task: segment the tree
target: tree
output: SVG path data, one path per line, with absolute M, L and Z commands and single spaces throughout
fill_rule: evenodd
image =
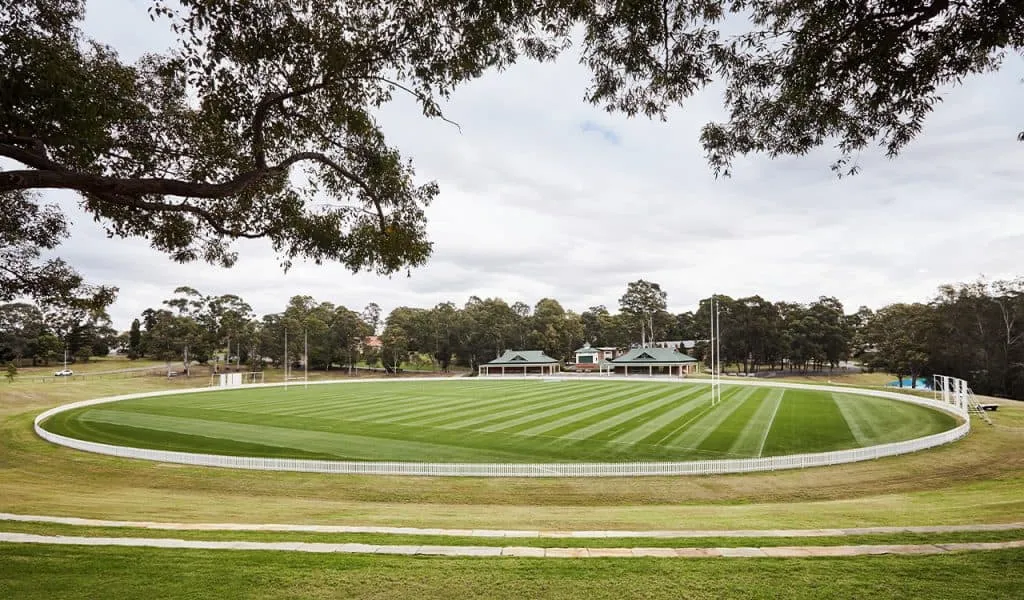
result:
M 408 340 L 403 329 L 398 326 L 388 325 L 383 331 L 381 337 L 382 346 L 381 349 L 381 358 L 384 368 L 390 373 L 397 373 L 403 363 L 407 359 L 408 349 Z
M 5 362 L 36 357 L 39 351 L 39 338 L 48 331 L 43 314 L 34 304 L 23 303 L 0 304 L 0 360 Z
M 142 352 L 140 321 L 136 318 L 132 322 L 129 333 L 128 348 L 128 358 L 133 360 L 142 357 Z
M 441 116 L 437 99 L 491 67 L 509 65 L 520 53 L 549 58 L 570 25 L 563 22 L 555 33 L 535 28 L 536 7 L 519 5 L 476 7 L 425 1 L 339 3 L 332 0 L 261 2 L 253 0 L 153 0 L 149 17 L 168 23 L 178 40 L 165 54 L 149 54 L 129 65 L 111 48 L 82 34 L 85 0 L 29 0 L 13 4 L 0 18 L 0 156 L 17 163 L 16 169 L 0 171 L 0 194 L 16 194 L 28 204 L 10 216 L 24 224 L 38 203 L 23 191 L 64 188 L 82 194 L 83 206 L 115 236 L 144 238 L 179 262 L 202 260 L 229 266 L 237 259 L 230 242 L 242 238 L 268 238 L 287 266 L 294 258 L 339 262 L 352 270 L 371 269 L 384 274 L 424 263 L 430 253 L 422 210 L 439 192 L 435 183 L 416 184 L 413 168 L 387 142 L 373 114 L 396 93 L 410 94 L 428 117 Z
M 641 279 L 628 284 L 626 292 L 619 300 L 620 310 L 630 318 L 640 328 L 641 346 L 646 347 L 648 341 L 654 342 L 654 317 L 656 313 L 665 311 L 667 304 L 667 293 L 661 289 L 659 284 Z M 646 337 L 650 331 L 650 340 Z
M 373 328 L 363 320 L 362 315 L 342 306 L 336 308 L 330 324 L 330 335 L 336 351 L 336 356 L 339 364 L 353 368 L 360 357 L 360 350 L 363 346 L 364 339 L 373 334 Z M 374 349 L 363 349 L 362 357 L 368 366 L 374 366 L 379 359 L 379 353 Z
M 372 114 L 397 93 L 414 97 L 426 117 L 443 117 L 438 103 L 459 85 L 523 57 L 549 61 L 578 40 L 582 61 L 593 74 L 584 99 L 612 111 L 660 118 L 714 81 L 722 82 L 728 120 L 705 125 L 700 138 L 715 173 L 729 174 L 734 157 L 747 154 L 798 155 L 833 141 L 840 154 L 833 167 L 842 174 L 858 170 L 853 157 L 876 141 L 893 157 L 918 135 L 943 86 L 956 85 L 970 75 L 1000 68 L 1006 52 L 1024 48 L 1024 6 L 1014 2 L 829 2 L 822 0 L 749 1 L 579 2 L 573 0 L 489 2 L 282 0 L 274 3 L 251 0 L 153 0 L 149 17 L 168 24 L 178 38 L 172 49 L 127 63 L 110 47 L 81 33 L 85 0 L 23 0 L 0 16 L 0 155 L 16 165 L 0 172 L 0 195 L 8 208 L 0 248 L 21 248 L 0 257 L 3 273 L 28 273 L 22 282 L 4 276 L 0 286 L 36 288 L 40 294 L 61 296 L 79 285 L 65 264 L 38 265 L 39 248 L 52 248 L 66 234 L 60 220 L 43 217 L 44 236 L 27 235 L 44 208 L 32 190 L 67 189 L 81 194 L 84 207 L 116 237 L 143 237 L 178 261 L 204 260 L 229 266 L 237 259 L 230 242 L 242 238 L 268 238 L 286 266 L 297 258 L 338 262 L 352 269 L 390 273 L 424 263 L 432 248 L 426 237 L 424 207 L 439 193 L 435 183 L 417 184 L 412 166 L 390 147 Z
M 370 335 L 376 335 L 381 323 L 382 312 L 380 307 L 377 303 L 370 302 L 364 309 L 361 316 L 364 321 L 368 324 L 371 330 Z
M 924 304 L 901 304 L 888 305 L 876 312 L 870 324 L 870 338 L 877 350 L 872 360 L 874 366 L 883 368 L 897 375 L 902 388 L 903 376 L 909 375 L 911 379 L 911 387 L 916 387 L 918 377 L 925 372 L 929 362 L 928 339 L 934 328 L 932 308 Z
M 574 349 L 582 345 L 584 332 L 583 323 L 580 316 L 570 311 L 566 311 L 557 300 L 550 298 L 544 298 L 537 302 L 530 320 L 530 330 L 529 345 L 542 350 L 549 356 L 559 360 L 568 359 Z
M 700 138 L 715 173 L 729 174 L 734 157 L 754 152 L 771 156 L 801 155 L 826 143 L 834 144 L 840 154 L 832 167 L 840 174 L 857 172 L 858 164 L 852 159 L 875 142 L 892 158 L 920 133 L 925 118 L 941 99 L 938 90 L 960 84 L 967 76 L 998 69 L 1008 51 L 1019 53 L 1024 45 L 1024 5 L 1014 2 L 887 1 L 871 2 L 710 0 L 705 2 L 670 0 L 665 2 L 585 3 L 578 5 L 584 27 L 583 60 L 595 74 L 587 99 L 613 110 L 664 118 L 669 110 L 715 81 L 723 83 L 727 121 L 705 125 Z
M 54 258 L 39 262 L 42 251 L 54 250 L 67 235 L 67 224 L 58 206 L 40 204 L 37 195 L 21 192 L 0 192 L 0 203 L 4 208 L 0 212 L 0 301 L 10 301 L 20 297 L 27 297 L 47 305 L 76 307 L 92 311 L 102 311 L 116 299 L 117 288 L 92 286 L 85 284 L 83 278 L 60 258 Z M 3 113 L 0 111 L 0 141 L 3 135 Z
M 460 342 L 457 349 L 462 363 L 468 366 L 475 372 L 479 365 L 497 357 L 512 345 L 516 315 L 508 304 L 500 298 L 481 299 L 473 295 L 461 311 Z
M 211 350 L 208 344 L 206 333 L 202 326 L 191 316 L 175 314 L 165 309 L 150 311 L 148 319 L 151 324 L 143 337 L 143 350 L 146 356 L 167 362 L 169 367 L 171 362 L 181 360 L 186 374 L 190 374 L 191 362 L 196 361 L 204 362 L 209 359 Z

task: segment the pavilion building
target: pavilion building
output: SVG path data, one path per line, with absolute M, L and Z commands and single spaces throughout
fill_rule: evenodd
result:
M 637 374 L 655 375 L 659 374 L 679 376 L 699 372 L 699 361 L 692 357 L 681 353 L 672 348 L 642 347 L 631 349 L 626 353 L 610 361 L 610 366 L 615 373 L 624 375 Z
M 610 361 L 618 355 L 618 349 L 614 347 L 592 347 L 587 341 L 584 346 L 574 351 L 574 361 L 572 365 L 577 372 L 582 372 L 605 371 L 610 369 Z
M 479 375 L 510 374 L 538 374 L 542 375 L 559 373 L 561 365 L 560 361 L 550 357 L 540 350 L 508 350 L 499 357 L 487 363 L 479 366 Z

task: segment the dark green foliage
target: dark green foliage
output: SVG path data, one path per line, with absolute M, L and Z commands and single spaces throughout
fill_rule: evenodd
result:
M 142 339 L 139 319 L 134 319 L 132 322 L 129 334 L 128 347 L 128 359 L 136 359 L 142 357 Z
M 81 296 L 80 279 L 62 262 L 36 266 L 39 248 L 52 248 L 65 234 L 64 222 L 27 191 L 58 188 L 79 191 L 88 210 L 115 236 L 143 238 L 178 261 L 204 260 L 229 266 L 237 259 L 230 243 L 238 238 L 268 238 L 286 266 L 296 259 L 339 262 L 351 269 L 391 273 L 426 262 L 432 247 L 426 238 L 424 209 L 439 192 L 435 183 L 416 183 L 412 166 L 387 142 L 372 113 L 396 93 L 412 95 L 426 117 L 442 117 L 439 103 L 460 84 L 524 58 L 551 60 L 577 40 L 582 62 L 594 75 L 584 98 L 611 111 L 660 117 L 715 80 L 723 81 L 727 121 L 706 125 L 700 137 L 715 173 L 729 173 L 734 156 L 757 152 L 772 156 L 801 154 L 833 142 L 840 153 L 834 167 L 841 174 L 858 170 L 853 157 L 876 141 L 892 157 L 917 135 L 943 90 L 970 75 L 999 68 L 1005 55 L 1024 46 L 1024 4 L 1011 2 L 847 3 L 821 0 L 581 1 L 438 2 L 434 0 L 369 1 L 153 0 L 149 17 L 170 27 L 178 39 L 171 49 L 127 64 L 111 47 L 83 35 L 84 0 L 25 0 L 0 15 L 0 155 L 17 166 L 0 172 L 0 192 L 8 206 L 0 230 L 4 247 L 18 250 L 0 255 L 0 301 L 21 293 L 46 296 Z M 109 290 L 91 290 L 109 304 Z

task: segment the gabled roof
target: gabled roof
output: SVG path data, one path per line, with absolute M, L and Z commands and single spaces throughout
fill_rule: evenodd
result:
M 521 351 L 511 350 L 507 350 L 503 355 L 487 363 L 489 365 L 526 365 L 549 364 L 559 363 L 559 361 L 548 356 L 542 350 L 527 350 Z
M 584 346 L 574 351 L 574 353 L 579 354 L 596 354 L 599 352 L 598 348 L 591 347 L 589 343 L 586 342 Z
M 630 350 L 625 354 L 610 361 L 615 364 L 641 364 L 645 365 L 652 364 L 685 363 L 698 362 L 697 359 L 681 353 L 671 348 L 661 348 L 648 347 L 644 348 L 634 348 Z

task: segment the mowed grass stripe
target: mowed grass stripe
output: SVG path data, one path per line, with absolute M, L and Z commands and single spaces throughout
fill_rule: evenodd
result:
M 404 397 L 402 402 L 391 403 L 385 406 L 371 407 L 346 414 L 346 419 L 356 421 L 383 421 L 394 422 L 410 414 L 417 414 L 430 411 L 443 413 L 460 410 L 478 402 L 480 397 L 492 398 L 496 396 L 502 399 L 508 393 L 508 389 L 500 389 L 489 393 L 482 391 L 469 391 L 456 395 L 449 394 L 443 397 L 417 397 L 414 402 L 409 402 Z
M 528 399 L 521 403 L 512 404 L 505 402 L 489 406 L 484 409 L 458 413 L 451 415 L 432 418 L 428 420 L 411 423 L 410 425 L 437 427 L 449 430 L 455 430 L 454 422 L 465 420 L 467 423 L 459 427 L 463 430 L 483 431 L 487 429 L 487 425 L 494 423 L 506 424 L 513 422 L 522 415 L 529 419 L 538 414 L 545 414 L 564 409 L 582 402 L 593 402 L 602 395 L 581 388 L 578 393 L 559 397 L 553 400 L 551 396 Z M 500 418 L 496 417 L 499 413 L 503 413 L 507 410 L 508 414 Z M 467 424 L 471 421 L 475 421 L 472 425 Z
M 596 404 L 606 404 L 615 402 L 622 398 L 629 398 L 635 395 L 635 389 L 631 389 L 626 386 L 622 387 L 612 394 L 582 398 L 568 404 L 555 407 L 519 417 L 476 428 L 478 431 L 511 433 L 515 434 L 532 427 L 537 423 L 544 423 L 567 414 L 577 414 L 579 410 Z
M 665 425 L 660 429 L 637 443 L 655 446 L 663 446 L 668 441 L 687 428 L 690 424 L 706 415 L 715 408 L 711 403 L 711 396 L 710 387 L 699 397 L 703 405 L 698 405 L 697 409 L 682 415 L 675 420 Z M 740 390 L 732 388 L 728 388 L 722 392 L 722 402 L 729 399 Z
M 214 426 L 219 423 L 227 426 L 272 427 L 278 430 L 290 429 L 299 437 L 308 432 L 331 434 L 352 434 L 365 438 L 375 438 L 386 444 L 387 440 L 443 443 L 448 446 L 461 448 L 466 456 L 476 456 L 476 450 L 516 453 L 520 460 L 551 460 L 553 456 L 548 449 L 518 439 L 463 433 L 455 435 L 429 428 L 404 426 L 392 424 L 359 423 L 358 429 L 353 431 L 352 423 L 309 418 L 210 411 L 200 419 Z M 122 412 L 126 418 L 152 416 L 154 420 L 164 417 L 171 419 L 180 418 L 196 418 L 189 410 L 171 406 L 156 407 L 149 413 Z M 129 446 L 154 447 L 143 433 L 130 440 Z M 450 453 L 447 453 L 437 458 L 426 455 L 417 455 L 409 459 L 420 461 L 444 460 Z M 87 409 L 74 418 L 90 419 L 93 411 L 100 411 L 104 409 Z M 599 447 L 593 450 L 593 455 L 601 455 L 603 449 Z M 313 450 L 302 448 L 301 457 Z M 111 417 L 104 417 L 96 421 L 110 421 Z M 158 442 L 162 442 L 159 435 L 154 437 Z M 150 429 L 157 429 L 152 426 L 146 426 Z M 276 452 L 275 456 L 285 454 Z
M 466 457 L 476 457 L 482 453 L 490 455 L 500 451 L 505 458 L 516 457 L 515 462 L 549 461 L 557 458 L 536 445 L 512 438 L 505 439 L 469 434 L 453 436 L 439 435 L 437 430 L 385 424 L 361 424 L 356 432 L 351 430 L 351 424 L 341 421 L 325 421 L 320 419 L 251 414 L 243 416 L 236 413 L 205 415 L 203 420 L 215 427 L 220 423 L 228 426 L 269 427 L 279 430 L 290 430 L 300 437 L 309 432 L 344 435 L 351 433 L 362 439 L 376 438 L 381 446 L 388 445 L 389 440 L 422 442 L 432 444 L 439 444 L 458 449 L 432 455 L 422 453 L 405 457 L 406 460 L 425 461 L 470 460 Z M 153 447 L 151 439 L 161 440 L 167 434 L 148 434 L 142 432 L 127 440 L 127 445 Z M 274 452 L 272 456 L 285 456 L 310 457 L 311 453 L 318 452 L 312 457 L 324 457 L 320 448 L 302 448 L 294 448 L 296 452 Z M 173 407 L 161 407 L 161 411 L 168 414 L 150 416 L 171 418 L 192 418 L 192 414 L 173 414 Z M 353 454 L 352 448 L 338 447 L 326 458 L 342 458 Z M 403 460 L 400 455 L 379 458 L 373 460 Z M 359 461 L 367 458 L 356 451 L 351 458 Z M 605 458 L 612 458 L 601 454 L 602 448 L 595 448 L 595 455 Z M 87 411 L 83 418 L 90 418 Z M 212 451 L 218 451 L 215 443 Z
M 665 445 L 672 447 L 685 449 L 698 450 L 701 444 L 736 410 L 753 394 L 756 388 L 745 388 L 716 405 L 708 412 L 690 424 Z
M 354 415 L 355 420 L 399 422 L 406 420 L 421 422 L 434 415 L 439 415 L 444 418 L 452 414 L 463 414 L 463 411 L 477 409 L 485 405 L 489 406 L 521 398 L 543 397 L 545 392 L 534 385 L 522 384 L 514 387 L 502 387 L 496 391 L 476 390 L 472 393 L 463 395 L 454 399 L 425 405 L 421 403 L 410 407 L 400 407 L 361 413 Z
M 266 395 L 259 395 L 233 402 L 206 403 L 194 406 L 199 409 L 232 410 L 243 412 L 258 411 L 267 414 L 291 415 L 308 410 L 312 407 L 319 407 L 327 403 L 352 405 L 373 404 L 385 401 L 394 394 L 388 390 L 372 390 L 372 393 L 365 395 L 354 395 L 350 389 L 337 389 L 341 386 L 332 386 L 333 390 L 319 390 L 311 392 L 273 388 L 265 390 L 266 394 L 274 397 L 274 403 L 268 403 Z
M 658 401 L 649 403 L 647 407 L 642 407 L 631 411 L 630 418 L 623 420 L 611 419 L 617 421 L 609 426 L 609 419 L 602 423 L 604 427 L 588 436 L 589 439 L 617 443 L 622 443 L 614 441 L 625 433 L 632 431 L 660 418 L 664 414 L 677 408 L 687 400 L 695 395 L 699 395 L 702 390 L 700 386 L 692 385 L 687 385 L 674 392 L 669 402 Z
M 737 455 L 731 448 L 739 435 L 747 426 L 767 395 L 768 390 L 760 388 L 754 388 L 749 396 L 743 399 L 741 405 L 732 411 L 697 447 L 701 451 L 745 457 L 750 456 L 750 452 Z
M 649 389 L 644 393 L 627 393 L 624 399 L 604 404 L 603 398 L 596 399 L 601 405 L 582 411 L 571 411 L 567 414 L 552 420 L 546 420 L 534 426 L 527 426 L 514 432 L 520 435 L 532 436 L 541 435 L 557 436 L 557 431 L 595 416 L 644 403 L 652 397 L 665 393 L 665 387 L 658 386 L 653 389 Z
M 710 391 L 708 387 L 695 385 L 693 390 L 686 396 L 689 400 L 658 415 L 652 415 L 650 419 L 629 430 L 624 431 L 610 441 L 620 444 L 630 444 L 641 443 L 648 438 L 652 437 L 669 426 L 708 402 L 710 398 Z
M 860 447 L 831 396 L 816 392 L 792 389 L 787 391 L 781 403 L 775 420 L 770 429 L 763 452 L 765 456 L 827 451 L 842 448 Z
M 832 398 L 849 429 L 860 446 L 867 446 L 871 445 L 872 441 L 878 437 L 873 430 L 872 423 L 869 422 L 861 408 L 855 401 L 852 402 L 846 397 L 835 394 L 832 394 Z
M 503 410 L 496 411 L 493 407 L 486 410 L 482 413 L 478 411 L 467 415 L 461 415 L 438 422 L 431 422 L 432 426 L 455 429 L 471 428 L 496 422 L 503 422 L 527 414 L 533 414 L 538 407 L 546 409 L 561 408 L 576 404 L 582 400 L 586 401 L 603 397 L 607 398 L 606 392 L 616 388 L 613 386 L 605 386 L 593 389 L 576 389 L 575 393 L 569 393 L 565 390 L 560 394 L 518 403 L 508 406 Z
M 602 393 L 604 386 L 593 388 L 586 385 L 566 387 L 560 388 L 559 393 L 553 394 L 550 388 L 544 390 L 543 385 L 538 385 L 535 393 L 508 398 L 498 398 L 486 401 L 481 405 L 468 410 L 439 415 L 427 415 L 423 418 L 413 421 L 417 424 L 433 426 L 448 426 L 462 420 L 469 421 L 481 418 L 487 419 L 506 410 L 521 410 L 528 411 L 537 406 L 549 406 L 553 404 L 567 402 L 577 398 L 589 398 Z
M 783 396 L 784 390 L 778 389 L 771 389 L 764 397 L 741 431 L 735 436 L 733 442 L 728 449 L 728 453 L 740 456 L 759 456 L 767 433 Z
M 907 403 L 891 403 L 883 399 L 839 393 L 832 396 L 853 432 L 855 425 L 863 439 L 862 445 L 877 445 L 940 432 L 955 426 L 956 419 L 946 413 Z
M 764 453 L 764 449 L 767 438 L 777 416 L 779 407 L 781 404 L 785 396 L 785 390 L 775 390 L 772 392 L 778 392 L 778 400 L 776 401 L 774 409 L 768 422 L 761 433 L 761 437 L 758 448 L 757 457 L 762 457 Z
M 679 400 L 687 395 L 687 390 L 666 390 L 663 394 L 650 399 L 643 404 L 624 411 L 609 415 L 604 415 L 598 420 L 582 427 L 578 424 L 566 432 L 553 432 L 565 438 L 594 441 L 606 441 L 615 437 L 622 427 L 628 428 L 638 420 L 642 422 L 650 419 L 649 412 L 667 409 L 677 404 Z
M 304 431 L 298 436 L 296 430 L 263 425 L 256 426 L 245 424 L 206 421 L 184 417 L 175 417 L 113 411 L 93 411 L 89 416 L 89 421 L 137 428 L 204 436 L 218 439 L 273 446 L 348 458 L 354 460 L 394 460 L 399 456 L 415 455 L 432 457 L 436 460 L 456 458 L 464 453 L 461 448 L 442 444 L 405 440 L 382 440 L 378 438 L 351 434 Z M 483 460 L 507 460 L 519 458 L 516 454 L 480 449 Z
M 393 387 L 389 397 L 391 401 L 383 405 L 358 407 L 346 413 L 345 417 L 351 420 L 365 420 L 390 419 L 404 413 L 429 408 L 457 407 L 472 402 L 475 398 L 519 392 L 524 386 L 520 384 L 495 384 L 494 388 L 489 390 L 482 384 L 461 386 L 455 394 L 444 384 L 420 385 L 413 388 L 413 393 Z M 396 402 L 396 398 L 401 400 Z

